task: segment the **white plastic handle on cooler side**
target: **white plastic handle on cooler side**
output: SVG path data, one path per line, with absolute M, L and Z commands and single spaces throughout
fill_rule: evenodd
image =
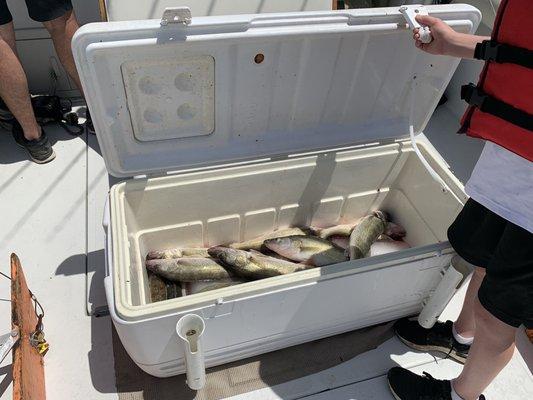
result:
M 179 319 L 176 325 L 176 332 L 179 338 L 184 353 L 185 359 L 187 383 L 192 390 L 199 390 L 203 388 L 206 382 L 205 363 L 202 342 L 202 338 L 205 328 L 205 322 L 201 317 L 195 314 L 187 314 Z
M 443 274 L 442 279 L 431 296 L 427 300 L 418 318 L 419 325 L 429 330 L 434 325 L 445 308 L 461 284 L 471 271 L 471 269 L 468 263 L 458 256 L 455 256 L 452 260 L 446 272 L 442 272 Z
M 352 18 L 349 13 L 339 12 L 337 11 L 333 13 L 331 11 L 323 13 L 315 12 L 310 15 L 306 13 L 302 13 L 302 15 L 292 15 L 289 17 L 276 16 L 274 17 L 266 15 L 260 15 L 253 18 L 250 22 L 250 27 L 255 28 L 261 28 L 292 25 L 295 26 L 309 24 L 328 24 L 343 23 L 348 24 Z

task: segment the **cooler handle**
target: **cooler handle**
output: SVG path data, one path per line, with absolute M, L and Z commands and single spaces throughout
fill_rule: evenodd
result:
M 318 13 L 314 13 L 311 15 L 304 13 L 301 15 L 294 14 L 283 16 L 260 16 L 253 18 L 250 22 L 249 27 L 254 28 L 258 28 L 294 25 L 316 24 L 349 23 L 352 17 L 349 13 L 330 11 L 331 12 Z

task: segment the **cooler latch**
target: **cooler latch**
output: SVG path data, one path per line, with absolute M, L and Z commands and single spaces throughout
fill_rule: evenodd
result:
M 417 28 L 419 29 L 420 41 L 423 43 L 430 43 L 433 39 L 429 27 L 425 26 L 421 26 L 416 19 L 416 15 L 429 15 L 425 7 L 421 5 L 413 5 L 411 6 L 402 6 L 399 10 L 404 17 L 411 30 Z
M 171 24 L 176 24 L 190 25 L 192 18 L 191 11 L 189 7 L 170 7 L 166 8 L 161 19 L 160 25 L 165 26 Z

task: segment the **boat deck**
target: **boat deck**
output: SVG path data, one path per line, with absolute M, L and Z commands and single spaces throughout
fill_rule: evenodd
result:
M 105 305 L 103 285 L 103 233 L 101 222 L 105 197 L 109 187 L 115 180 L 108 176 L 94 136 L 71 137 L 58 126 L 48 128 L 57 156 L 56 160 L 47 165 L 37 165 L 29 161 L 22 149 L 16 147 L 8 132 L 0 131 L 0 213 L 2 224 L 0 247 L 1 271 L 7 273 L 9 269 L 9 253 L 14 252 L 20 256 L 29 286 L 45 308 L 45 333 L 51 347 L 45 358 L 47 397 L 51 399 L 91 400 L 108 399 L 175 399 L 173 390 L 152 390 L 163 381 L 146 377 L 145 384 L 125 385 L 122 381 L 117 385 L 115 365 L 124 365 L 124 360 L 115 360 L 115 354 L 125 354 L 112 346 L 121 346 L 113 337 L 111 319 L 107 316 L 98 318 L 90 315 L 97 307 Z M 459 373 L 461 366 L 453 361 L 410 351 L 395 338 L 390 338 L 378 347 L 315 374 L 232 397 L 233 400 L 307 399 L 320 400 L 376 399 L 391 400 L 385 375 L 390 366 L 401 365 L 416 372 L 427 371 L 439 378 L 451 378 Z M 488 399 L 524 399 L 533 397 L 533 378 L 530 370 L 533 366 L 533 348 L 523 333 L 518 337 L 521 354 L 517 351 L 511 363 L 486 391 Z M 455 149 L 459 142 L 450 143 L 436 134 L 434 144 L 445 155 L 450 152 L 450 161 L 460 179 L 467 178 L 474 161 L 468 161 L 462 165 Z M 0 334 L 10 330 L 9 281 L 0 278 Z M 0 398 L 8 400 L 12 397 L 10 358 L 0 366 Z M 443 318 L 452 317 L 458 313 L 463 293 L 459 293 L 448 307 Z M 453 116 L 441 113 L 432 130 L 455 121 Z M 480 146 L 467 144 L 474 154 Z M 463 141 L 468 139 L 454 137 L 448 140 Z M 125 363 L 136 369 L 133 363 Z M 188 398 L 196 398 L 192 392 Z

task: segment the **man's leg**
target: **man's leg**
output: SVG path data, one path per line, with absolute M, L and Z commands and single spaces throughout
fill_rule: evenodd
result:
M 82 94 L 83 95 L 82 87 L 72 54 L 71 45 L 72 38 L 79 26 L 73 10 L 69 10 L 63 15 L 52 20 L 43 22 L 43 24 L 50 34 L 53 41 L 56 52 L 63 66 Z
M 29 94 L 27 79 L 22 66 L 14 50 L 15 46 L 14 40 L 15 36 L 12 22 L 0 26 L 0 95 L 11 112 L 23 128 L 24 137 L 28 140 L 33 140 L 38 139 L 41 135 L 41 129 L 36 120 L 33 111 Z
M 9 22 L 6 24 L 0 25 L 0 39 L 4 40 L 10 47 L 12 50 L 14 54 L 18 56 L 16 46 L 16 40 L 13 22 Z
M 461 374 L 453 383 L 454 388 L 458 395 L 465 400 L 474 400 L 478 399 L 482 392 L 492 381 L 507 364 L 513 356 L 515 345 L 515 337 L 517 329 L 501 321 L 489 313 L 480 303 L 476 296 L 474 310 L 476 322 L 476 334 L 474 342 L 470 350 L 468 358 Z
M 476 331 L 475 318 L 475 312 L 477 300 L 477 293 L 486 274 L 485 268 L 476 267 L 471 278 L 465 297 L 461 312 L 454 324 L 455 329 L 458 334 L 464 337 L 468 337 L 469 338 L 474 337 Z

